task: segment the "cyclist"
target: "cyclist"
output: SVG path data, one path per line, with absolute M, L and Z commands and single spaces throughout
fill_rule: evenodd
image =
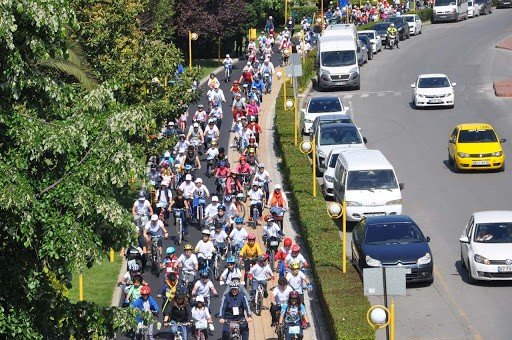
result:
M 236 267 L 236 258 L 232 256 L 227 259 L 227 267 L 220 276 L 220 280 L 222 284 L 224 281 L 226 285 L 230 285 L 232 282 L 233 277 L 238 277 L 239 280 L 241 277 L 241 273 L 240 269 Z
M 240 292 L 239 284 L 232 284 L 230 286 L 230 290 L 228 294 L 224 295 L 221 301 L 220 312 L 219 310 L 220 323 L 224 324 L 222 334 L 222 340 L 228 340 L 230 337 L 230 328 L 229 321 L 240 322 L 240 331 L 242 340 L 249 340 L 249 331 L 247 322 L 250 322 L 252 314 L 247 297 L 243 292 Z
M 210 228 L 213 229 L 219 226 L 221 230 L 224 230 L 224 228 L 228 227 L 230 220 L 228 216 L 226 214 L 226 207 L 222 204 L 217 207 L 217 213 L 206 221 L 209 226 L 210 224 Z
M 160 185 L 160 189 L 156 191 L 156 209 L 160 214 L 163 209 L 164 213 L 164 218 L 167 219 L 168 217 L 168 210 L 170 203 L 172 199 L 172 193 L 170 189 L 168 188 L 169 184 L 168 180 L 163 180 Z
M 178 258 L 177 264 L 179 269 L 181 270 L 180 279 L 183 282 L 189 282 L 190 285 L 194 281 L 196 274 L 198 270 L 198 261 L 196 255 L 191 251 L 193 250 L 192 245 L 186 244 L 183 249 L 184 249 L 184 253 Z
M 205 216 L 206 219 L 210 219 L 217 214 L 218 207 L 222 204 L 219 203 L 219 199 L 218 196 L 212 196 L 212 202 L 206 207 L 204 212 Z
M 233 199 L 231 195 L 225 195 L 224 197 L 224 201 L 226 209 L 226 217 L 232 220 L 240 213 L 237 206 L 233 201 Z M 228 230 L 225 231 L 228 233 Z M 229 229 L 230 233 L 231 229 Z M 232 227 L 232 225 L 229 226 Z
M 218 217 L 216 219 L 214 216 L 214 231 L 211 236 L 214 246 L 217 251 L 218 255 L 221 256 L 221 259 L 224 259 L 225 250 L 226 250 L 229 243 L 229 238 L 223 227 L 225 225 L 220 221 L 220 217 L 225 217 L 225 207 L 219 207 Z
M 225 68 L 225 82 L 227 83 L 229 80 L 228 72 L 230 76 L 231 73 L 233 64 L 233 61 L 229 54 L 226 54 L 226 56 L 224 60 L 223 59 L 223 64 Z
M 300 294 L 301 302 L 304 302 L 304 288 L 311 289 L 311 286 L 309 281 L 305 274 L 300 270 L 300 264 L 296 262 L 292 262 L 290 266 L 291 272 L 288 272 L 286 276 L 288 283 L 292 289 Z
M 151 295 L 150 297 L 151 291 L 150 287 L 146 285 L 141 288 L 141 297 L 133 301 L 130 306 L 141 311 L 151 312 L 155 317 L 159 312 L 160 310 L 157 303 Z M 138 323 L 138 329 L 141 329 L 143 325 L 143 320 L 141 315 L 137 315 L 136 319 Z M 152 323 L 148 325 L 148 332 L 151 339 L 153 338 L 153 325 Z
M 288 201 L 285 194 L 282 192 L 282 188 L 280 184 L 275 184 L 273 192 L 269 196 L 267 203 L 270 211 L 276 220 L 278 220 L 282 229 L 282 221 L 284 214 L 284 212 L 288 210 Z
M 192 125 L 187 135 L 186 139 L 191 145 L 189 145 L 188 150 L 190 150 L 190 146 L 194 146 L 198 147 L 200 143 L 201 144 L 204 144 L 204 126 L 200 126 L 201 125 L 197 121 L 192 124 Z M 206 120 L 206 115 L 205 118 Z M 204 121 L 203 124 L 204 125 Z
M 262 238 L 265 243 L 266 243 L 269 238 L 275 238 L 278 240 L 285 236 L 283 232 L 282 232 L 280 228 L 274 221 L 273 217 L 270 215 L 266 215 L 264 218 L 265 224 L 263 228 L 263 234 Z
M 250 210 L 251 214 L 250 213 L 249 221 L 252 221 L 256 224 L 257 224 L 258 221 L 253 221 L 253 214 L 254 209 L 257 208 L 258 210 L 260 219 L 262 219 L 262 209 L 263 211 L 262 200 L 264 196 L 264 195 L 262 191 L 259 187 L 259 183 L 255 181 L 252 184 L 252 188 L 248 191 L 247 196 L 250 200 L 251 204 L 250 206 Z
M 198 155 L 193 145 L 189 145 L 186 152 L 185 156 L 183 158 L 181 166 L 184 169 L 187 165 L 193 168 L 201 169 L 201 167 Z
M 230 89 L 230 91 L 232 94 L 232 101 L 234 101 L 236 94 L 237 94 L 241 93 L 241 89 L 239 85 L 239 81 L 238 80 L 234 80 L 232 85 Z
M 258 41 L 258 45 L 260 52 L 265 45 L 267 38 L 265 34 L 265 31 L 261 31 L 260 35 L 257 40 Z
M 306 314 L 306 309 L 304 304 L 299 301 L 299 295 L 296 291 L 292 291 L 289 295 L 288 302 L 281 305 L 281 313 L 279 319 L 279 324 L 285 326 L 285 334 L 287 334 L 287 331 L 290 326 L 296 326 L 298 325 L 304 328 L 309 327 L 309 322 L 308 318 Z
M 288 284 L 286 278 L 282 277 L 278 281 L 278 286 L 274 288 L 270 297 L 271 304 L 270 307 L 270 312 L 272 320 L 271 326 L 275 326 L 279 319 L 279 313 L 281 310 L 282 305 L 287 303 L 290 294 L 293 290 Z
M 227 179 L 230 174 L 230 170 L 228 166 L 227 168 L 227 161 L 223 160 L 221 161 L 220 161 L 218 166 L 215 171 L 214 175 L 216 179 L 217 192 L 221 192 L 225 191 L 226 183 Z
M 183 181 L 180 185 L 178 189 L 183 192 L 184 195 L 192 196 L 192 194 L 196 186 L 195 185 L 192 181 L 192 176 L 191 174 L 187 174 L 186 176 L 185 174 L 185 181 Z
M 256 142 L 256 140 L 253 134 L 251 134 L 248 140 L 248 143 L 243 152 L 244 156 L 245 154 L 247 159 L 247 155 L 252 148 L 252 152 L 255 153 L 257 152 L 258 145 Z M 250 128 L 249 125 L 248 128 Z
M 258 123 L 257 121 L 257 117 L 252 116 L 251 118 L 250 116 L 250 121 L 248 125 L 248 127 L 252 132 L 252 133 L 255 137 L 255 142 L 258 143 L 259 143 L 259 137 L 260 135 L 263 131 L 261 127 Z
M 207 187 L 203 184 L 203 180 L 201 178 L 197 178 L 195 181 L 195 187 L 193 191 L 191 196 L 194 198 L 193 209 L 193 213 L 194 217 L 197 216 L 197 206 L 200 204 L 200 201 L 210 196 L 210 193 Z M 203 205 L 203 214 L 204 212 L 204 207 L 205 209 L 204 203 L 201 203 Z
M 208 126 L 205 128 L 204 133 L 204 144 L 205 150 L 208 150 L 210 146 L 211 141 L 220 137 L 220 132 L 213 119 L 209 119 L 208 122 Z
M 209 273 L 207 269 L 200 270 L 200 280 L 196 281 L 192 290 L 192 297 L 196 297 L 196 302 L 198 297 L 203 297 L 206 304 L 209 309 L 210 303 L 210 291 L 215 297 L 219 296 L 212 282 L 209 277 Z
M 267 86 L 269 90 L 271 89 L 272 85 L 272 79 L 275 69 L 274 71 L 274 66 L 272 62 L 271 62 L 269 58 L 265 58 L 264 62 L 260 67 L 260 72 L 263 76 L 264 82 L 268 81 L 268 85 Z M 268 76 L 265 75 L 268 74 Z
M 138 199 L 134 203 L 132 207 L 132 215 L 137 226 L 140 222 L 142 225 L 149 220 L 149 216 L 153 215 L 153 210 L 150 203 L 147 199 L 144 191 L 140 191 Z
M 241 249 L 239 253 L 239 257 L 241 264 L 243 260 L 244 272 L 244 276 L 247 276 L 252 265 L 256 263 L 258 256 L 262 254 L 261 246 L 256 241 L 256 234 L 250 233 L 247 237 L 247 241 Z
M 142 276 L 138 275 L 132 277 L 132 282 L 131 286 L 128 287 L 125 298 L 125 306 L 136 300 L 140 298 L 141 294 L 141 289 L 143 285 L 143 280 Z
M 229 235 L 231 251 L 235 255 L 237 250 L 241 250 L 245 243 L 247 239 L 249 234 L 247 232 L 243 227 L 243 218 L 239 216 L 235 218 L 235 226 Z
M 265 168 L 265 166 L 262 162 L 257 165 L 258 169 L 255 173 L 254 177 L 254 181 L 257 181 L 262 189 L 265 195 L 264 194 L 263 204 L 266 205 L 269 197 L 269 184 L 271 181 L 269 173 Z
M 183 230 L 183 236 L 189 235 L 188 234 L 187 214 L 190 206 L 188 200 L 186 200 L 184 194 L 182 190 L 178 189 L 176 196 L 172 201 L 169 207 L 169 211 L 174 212 L 175 222 L 179 214 L 181 218 Z M 190 180 L 189 182 L 193 184 Z M 175 224 L 176 226 L 176 221 Z
M 143 234 L 146 241 L 146 253 L 150 253 L 149 248 L 150 250 L 151 244 L 151 239 L 153 236 L 157 236 L 161 237 L 162 235 L 167 238 L 168 234 L 167 230 L 163 222 L 159 220 L 158 215 L 154 214 L 151 217 L 151 221 L 147 222 L 144 228 Z M 158 242 L 158 246 L 160 254 L 162 253 L 162 242 L 161 238 Z
M 254 138 L 253 133 L 249 126 L 246 122 L 246 119 L 244 123 L 244 121 L 242 121 L 242 129 L 239 134 L 239 138 L 241 139 L 241 151 L 242 151 L 246 148 L 249 143 L 249 139 L 253 136 Z
M 257 102 L 255 99 L 251 99 L 248 105 L 247 106 L 247 115 L 249 118 L 249 120 L 252 120 L 253 118 L 257 120 L 259 115 L 259 107 Z
M 236 123 L 238 117 L 245 116 L 245 112 L 247 105 L 245 100 L 240 92 L 236 92 L 238 93 L 235 93 L 235 99 L 233 100 L 232 107 L 233 121 Z
M 162 297 L 162 296 L 165 291 L 165 285 L 168 278 L 168 277 L 171 273 L 178 274 L 178 270 L 177 263 L 178 258 L 175 254 L 175 248 L 171 246 L 166 249 L 166 257 L 163 259 L 161 265 L 160 263 L 160 268 L 165 270 L 164 281 L 162 286 L 157 295 L 158 298 Z
M 161 298 L 164 293 L 166 299 L 164 305 L 174 301 L 174 300 L 179 284 L 178 278 L 176 273 L 172 272 L 171 273 L 166 275 L 165 277 L 164 284 L 160 290 L 158 295 L 156 296 Z
M 186 150 L 190 144 L 187 140 L 186 137 L 187 136 L 183 133 L 179 135 L 179 139 L 174 148 L 175 152 L 179 152 L 181 150 Z
M 251 300 L 254 299 L 256 290 L 257 290 L 259 285 L 262 285 L 264 290 L 264 297 L 266 298 L 268 297 L 267 286 L 267 282 L 269 278 L 274 280 L 274 276 L 273 272 L 268 263 L 268 258 L 269 258 L 268 254 L 264 253 L 262 255 L 258 256 L 257 261 L 252 267 L 249 272 L 248 278 L 253 280 L 252 285 Z
M 309 266 L 308 262 L 306 260 L 300 253 L 300 247 L 298 244 L 294 244 L 291 248 L 291 252 L 286 256 L 285 260 L 285 264 L 288 268 L 293 263 L 299 263 L 301 269 L 302 268 L 308 268 Z
M 210 73 L 207 85 L 210 87 L 208 88 L 213 88 L 217 85 L 220 85 L 220 83 L 216 77 L 214 73 Z
M 219 102 L 215 102 L 212 107 L 209 114 L 209 119 L 213 119 L 217 127 L 220 129 L 222 121 L 223 116 L 223 112 L 222 107 Z
M 253 172 L 253 170 L 249 164 L 247 162 L 247 157 L 245 156 L 241 156 L 239 160 L 239 164 L 237 165 L 235 170 L 238 175 L 241 176 L 245 177 L 245 178 L 244 182 L 248 182 Z
M 228 196 L 234 195 L 239 192 L 243 192 L 243 187 L 241 182 L 236 171 L 231 171 L 229 176 L 226 180 L 225 195 Z
M 246 158 L 247 156 L 247 161 L 252 168 L 255 169 L 257 165 L 258 163 L 259 165 L 259 159 L 257 155 L 256 150 L 254 147 L 250 147 L 248 148 L 247 149 L 247 153 Z
M 208 337 L 208 333 L 206 328 L 206 324 L 210 332 L 213 332 L 214 330 L 213 322 L 208 308 L 205 307 L 205 299 L 201 296 L 197 296 L 195 304 L 191 311 L 191 315 L 193 324 L 194 334 L 196 334 L 198 325 L 204 323 L 204 329 L 200 329 L 206 340 Z
M 215 248 L 212 241 L 210 239 L 211 232 L 207 229 L 203 229 L 201 233 L 202 233 L 202 239 L 198 241 L 194 250 L 197 255 L 198 259 L 199 267 L 200 271 L 206 267 L 206 262 L 208 259 L 212 259 L 215 252 Z
M 181 333 L 182 339 L 186 340 L 188 333 L 188 323 L 191 318 L 188 301 L 185 294 L 179 292 L 175 294 L 174 303 L 169 303 L 164 305 L 164 317 L 163 321 L 165 326 L 170 325 L 171 327 L 171 333 L 174 335 Z

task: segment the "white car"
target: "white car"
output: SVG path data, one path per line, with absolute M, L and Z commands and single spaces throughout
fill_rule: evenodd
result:
M 448 106 L 453 108 L 455 104 L 454 91 L 454 87 L 457 83 L 451 83 L 448 77 L 444 74 L 420 74 L 415 83 L 411 84 L 412 92 L 412 101 L 415 107 L 438 106 Z
M 365 35 L 369 38 L 372 45 L 372 49 L 374 54 L 378 52 L 382 51 L 382 40 L 380 35 L 374 30 L 363 30 L 358 32 L 358 35 Z
M 330 151 L 326 161 L 327 167 L 323 174 L 323 180 L 322 191 L 325 198 L 330 197 L 330 198 L 334 197 L 334 192 L 335 170 L 336 162 L 340 153 L 342 149 L 337 148 Z
M 461 263 L 468 271 L 468 282 L 473 283 L 477 280 L 512 280 L 512 211 L 484 211 L 473 213 L 459 240 L 461 247 Z
M 316 117 L 324 115 L 342 114 L 346 114 L 349 106 L 344 106 L 340 98 L 337 96 L 330 95 L 332 96 L 320 96 L 311 98 L 306 108 L 301 110 L 304 116 L 304 123 L 303 134 L 307 135 L 311 133 L 311 128 Z
M 468 0 L 468 18 L 473 17 L 475 17 L 479 16 L 479 5 L 477 4 L 472 0 Z
M 409 27 L 409 31 L 411 35 L 415 35 L 423 33 L 422 32 L 422 22 L 418 15 L 416 14 L 407 14 L 402 16 L 407 20 L 407 22 Z

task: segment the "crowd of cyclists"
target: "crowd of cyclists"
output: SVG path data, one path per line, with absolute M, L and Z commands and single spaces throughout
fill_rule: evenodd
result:
M 304 292 L 312 287 L 307 274 L 308 263 L 301 254 L 301 250 L 283 230 L 283 217 L 288 208 L 288 200 L 280 185 L 272 183 L 271 176 L 260 159 L 260 146 L 263 136 L 259 121 L 261 104 L 265 93 L 270 93 L 274 68 L 271 60 L 274 53 L 275 36 L 273 30 L 262 32 L 261 38 L 248 44 L 248 60 L 239 79 L 231 80 L 234 61 L 226 54 L 224 79 L 219 80 L 212 72 L 207 83 L 206 105 L 199 104 L 194 112 L 189 112 L 187 107 L 182 107 L 183 113 L 164 127 L 162 134 L 165 138 L 176 138 L 176 145 L 162 154 L 150 157 L 148 164 L 148 186 L 143 188 L 133 205 L 132 212 L 138 241 L 125 250 L 128 268 L 118 285 L 122 286 L 124 306 L 155 314 L 153 320 L 137 316 L 138 325 L 132 336 L 146 334 L 153 339 L 156 320 L 161 320 L 170 338 L 185 339 L 189 338 L 206 339 L 214 330 L 217 322 L 222 326 L 222 339 L 248 339 L 250 318 L 261 313 L 263 299 L 269 297 L 272 322 L 280 339 L 303 338 L 303 330 L 309 326 L 304 303 Z M 223 147 L 219 145 L 222 123 L 232 125 L 233 144 Z M 283 34 L 278 48 L 285 59 L 289 54 L 289 34 Z M 161 276 L 161 286 L 151 287 L 145 279 L 148 275 Z M 190 228 L 197 228 L 202 236 L 196 245 L 191 245 Z M 230 93 L 224 93 L 220 86 L 222 80 L 231 84 Z M 233 147 L 239 155 L 234 159 L 229 159 L 227 147 Z M 214 177 L 214 185 L 208 189 L 202 179 Z M 170 238 L 175 241 L 172 246 L 163 247 L 163 241 Z M 212 298 L 220 301 L 220 308 L 213 311 Z M 260 244 L 257 236 L 259 228 L 263 236 Z M 224 117 L 225 110 L 230 110 L 233 116 Z

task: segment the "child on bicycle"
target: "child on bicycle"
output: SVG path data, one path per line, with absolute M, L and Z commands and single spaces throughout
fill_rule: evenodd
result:
M 198 256 L 199 270 L 203 269 L 205 267 L 205 263 L 207 259 L 212 257 L 215 252 L 215 248 L 212 241 L 210 239 L 211 232 L 207 228 L 202 231 L 202 238 L 197 244 L 195 248 L 195 252 Z
M 253 221 L 253 213 L 253 212 L 256 207 L 259 213 L 259 218 L 261 221 L 262 215 L 262 211 L 263 209 L 262 202 L 264 195 L 262 191 L 259 187 L 259 182 L 255 181 L 252 184 L 252 188 L 248 191 L 247 195 L 251 202 L 250 209 L 251 214 L 249 219 L 251 222 L 252 220 L 256 225 L 258 221 Z
M 241 250 L 245 243 L 248 237 L 248 233 L 243 227 L 243 218 L 239 216 L 238 215 L 235 219 L 235 226 L 229 235 L 230 243 L 230 247 L 232 252 L 235 256 L 236 258 L 237 254 L 237 250 Z
M 192 292 L 192 297 L 196 297 L 196 302 L 198 297 L 203 297 L 206 304 L 209 309 L 210 301 L 210 291 L 215 296 L 219 296 L 212 282 L 209 277 L 209 270 L 203 269 L 200 273 L 200 278 L 194 285 Z
M 229 237 L 223 229 L 224 225 L 222 224 L 217 220 L 217 221 L 214 225 L 214 231 L 212 235 L 211 234 L 212 241 L 216 250 L 218 254 L 223 260 L 224 258 L 229 241 Z M 219 211 L 221 210 L 220 208 Z
M 269 256 L 265 253 L 257 257 L 257 264 L 253 265 L 248 274 L 248 278 L 253 280 L 252 283 L 252 290 L 251 297 L 254 299 L 255 293 L 260 285 L 264 286 L 263 287 L 264 292 L 264 296 L 266 299 L 268 295 L 267 288 L 267 282 L 269 278 L 274 280 L 274 276 L 273 272 L 268 263 Z

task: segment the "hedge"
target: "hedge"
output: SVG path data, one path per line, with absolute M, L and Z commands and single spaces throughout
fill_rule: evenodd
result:
M 293 211 L 293 218 L 300 227 L 300 231 L 312 260 L 312 270 L 319 295 L 320 305 L 323 311 L 328 329 L 333 338 L 342 339 L 375 339 L 375 333 L 366 321 L 366 314 L 370 304 L 364 295 L 361 279 L 356 271 L 347 260 L 347 273 L 343 274 L 341 270 L 341 260 L 342 250 L 338 227 L 327 214 L 325 201 L 320 193 L 316 198 L 312 197 L 311 191 L 312 171 L 308 160 L 294 144 L 294 131 L 293 116 L 290 112 L 283 109 L 283 89 L 282 87 L 276 103 L 275 125 L 277 152 L 282 158 L 282 172 L 290 192 L 290 201 Z M 310 56 L 303 68 L 304 76 L 299 79 L 299 85 L 308 83 L 314 71 L 312 66 L 314 59 Z M 291 90 L 288 86 L 287 95 L 291 95 Z
M 420 18 L 422 22 L 424 22 L 431 21 L 432 15 L 432 9 L 430 8 L 424 8 L 416 11 L 412 10 L 407 14 L 412 14 L 417 13 Z
M 291 8 L 291 14 L 293 18 L 296 22 L 300 22 L 301 21 L 303 17 L 312 18 L 318 10 L 318 6 L 297 6 Z

